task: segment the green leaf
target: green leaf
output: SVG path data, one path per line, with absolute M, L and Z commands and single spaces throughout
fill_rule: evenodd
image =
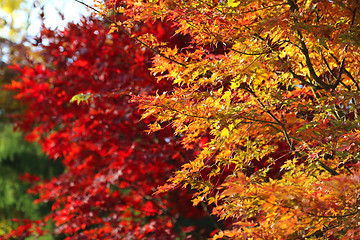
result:
M 71 102 L 75 102 L 79 105 L 82 102 L 86 102 L 87 105 L 92 98 L 93 98 L 93 94 L 89 93 L 81 93 L 76 95 L 75 95 L 71 98 L 70 102 L 73 103 Z

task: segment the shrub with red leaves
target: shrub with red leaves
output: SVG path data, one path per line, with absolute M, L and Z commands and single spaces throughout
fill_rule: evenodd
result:
M 173 132 L 169 126 L 153 135 L 146 134 L 148 119 L 140 121 L 141 115 L 135 104 L 128 102 L 132 94 L 151 93 L 166 91 L 173 87 L 167 82 L 157 82 L 149 74 L 148 69 L 152 55 L 124 34 L 118 33 L 108 34 L 108 26 L 96 20 L 85 19 L 79 24 L 70 23 L 64 31 L 52 31 L 45 28 L 37 39 L 37 46 L 41 48 L 42 63 L 27 67 L 13 66 L 20 72 L 18 80 L 9 85 L 8 89 L 16 92 L 16 98 L 27 106 L 26 112 L 22 115 L 14 117 L 18 128 L 26 132 L 28 141 L 39 141 L 45 153 L 54 159 L 61 159 L 66 169 L 62 175 L 33 187 L 30 192 L 39 195 L 38 202 L 52 202 L 52 214 L 46 219 L 51 219 L 55 225 L 54 234 L 64 236 L 68 239 L 153 239 L 198 238 L 207 237 L 214 228 L 211 224 L 210 218 L 203 209 L 192 207 L 188 193 L 184 190 L 173 191 L 168 195 L 153 195 L 154 190 L 161 185 L 194 153 L 181 147 L 180 138 L 174 137 Z M 139 26 L 139 31 L 153 32 L 161 39 L 170 39 L 173 29 L 161 23 L 148 24 Z M 32 233 L 28 229 L 34 229 L 30 223 L 26 222 L 6 238 L 21 238 Z M 89 103 L 70 103 L 73 96 L 80 93 L 89 94 L 93 96 Z M 34 176 L 23 176 L 27 179 L 34 180 Z M 39 226 L 47 221 L 43 221 L 34 224 Z

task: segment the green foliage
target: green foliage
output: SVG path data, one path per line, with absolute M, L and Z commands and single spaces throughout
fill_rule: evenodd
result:
M 75 102 L 79 105 L 81 102 L 85 102 L 87 105 L 92 98 L 93 98 L 93 94 L 89 93 L 80 93 L 75 95 L 71 98 L 70 102 Z
M 18 176 L 27 173 L 39 175 L 44 179 L 51 177 L 63 171 L 62 166 L 57 162 L 50 162 L 42 152 L 40 147 L 34 143 L 30 144 L 23 139 L 22 133 L 13 130 L 13 125 L 1 123 L 0 126 L 0 236 L 8 232 L 17 225 L 11 219 L 16 218 L 20 219 L 24 218 L 33 220 L 38 219 L 48 212 L 50 208 L 45 204 L 33 204 L 36 197 L 27 193 L 30 184 L 19 179 Z M 43 238 L 47 240 L 52 238 Z
M 1 132 L 0 139 L 0 162 L 7 161 L 14 162 L 15 158 L 20 153 L 22 156 L 23 154 L 30 155 L 41 156 L 41 149 L 33 144 L 28 144 L 24 142 L 22 133 L 14 130 L 12 124 L 0 124 L 0 131 Z M 36 166 L 37 168 L 40 166 Z
M 63 171 L 62 165 L 58 162 L 50 162 L 39 146 L 34 143 L 25 142 L 23 134 L 18 131 L 14 131 L 14 127 L 10 122 L 9 115 L 19 113 L 24 110 L 24 106 L 19 102 L 13 99 L 12 93 L 4 90 L 4 85 L 8 84 L 16 77 L 17 72 L 7 67 L 10 64 L 16 62 L 23 65 L 29 64 L 29 48 L 19 43 L 24 36 L 28 25 L 27 18 L 31 13 L 31 9 L 26 7 L 26 3 L 30 3 L 35 2 L 32 0 L 0 0 L 0 32 L 2 37 L 0 37 L 0 237 L 16 228 L 18 224 L 12 219 L 26 219 L 35 220 L 44 216 L 50 209 L 48 204 L 33 204 L 36 197 L 27 193 L 31 183 L 18 178 L 26 173 L 35 179 L 43 180 L 50 178 Z M 52 236 L 46 236 L 37 239 L 49 240 L 53 239 Z

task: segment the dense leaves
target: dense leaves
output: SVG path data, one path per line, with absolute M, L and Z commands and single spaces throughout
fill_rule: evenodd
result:
M 34 144 L 30 144 L 24 140 L 21 132 L 13 132 L 13 127 L 11 124 L 2 122 L 0 126 L 0 157 L 0 208 L 0 237 L 16 229 L 17 223 L 17 219 L 24 219 L 35 220 L 45 216 L 51 210 L 47 204 L 34 204 L 33 201 L 37 198 L 26 192 L 32 183 L 36 183 L 41 179 L 47 179 L 63 171 L 63 169 L 59 163 L 50 162 L 42 152 L 40 147 Z M 23 234 L 23 230 L 19 233 Z
M 60 162 L 49 161 L 39 146 L 34 143 L 30 144 L 23 139 L 23 134 L 19 131 L 14 131 L 14 126 L 10 122 L 10 114 L 19 113 L 25 108 L 12 98 L 13 93 L 5 90 L 4 85 L 9 84 L 16 76 L 16 72 L 9 68 L 9 65 L 14 62 L 21 64 L 27 64 L 31 54 L 29 47 L 9 40 L 15 35 L 7 36 L 4 30 L 0 39 L 0 56 L 1 56 L 0 69 L 0 148 L 0 240 L 6 234 L 17 228 L 18 223 L 17 219 L 29 219 L 29 222 L 43 217 L 50 212 L 50 207 L 47 203 L 37 204 L 32 203 L 37 198 L 27 193 L 27 189 L 34 183 L 42 179 L 48 179 L 63 171 Z M 47 234 L 42 240 L 48 240 L 53 239 Z M 0 1 L 0 5 L 3 4 L 11 5 L 11 2 Z M 24 227 L 22 230 L 18 229 L 20 234 L 24 234 Z M 15 9 L 11 9 L 15 15 Z M 17 35 L 21 33 L 15 31 Z
M 154 134 L 146 133 L 149 117 L 140 122 L 141 114 L 136 104 L 129 102 L 131 95 L 161 93 L 171 89 L 171 83 L 163 82 L 158 83 L 149 73 L 151 52 L 147 52 L 126 35 L 119 33 L 108 34 L 109 26 L 94 19 L 83 19 L 81 24 L 71 24 L 63 31 L 43 30 L 41 36 L 35 39 L 44 63 L 24 67 L 14 66 L 20 73 L 18 80 L 11 83 L 8 88 L 17 93 L 15 97 L 27 106 L 26 113 L 15 117 L 18 127 L 27 133 L 27 140 L 38 141 L 51 159 L 60 159 L 66 168 L 65 173 L 57 177 L 33 187 L 30 192 L 40 195 L 37 202 L 52 202 L 52 213 L 40 223 L 25 222 L 29 233 L 35 233 L 35 228 L 50 219 L 55 225 L 54 234 L 62 238 L 71 239 L 152 239 L 199 238 L 208 236 L 214 227 L 204 207 L 196 208 L 191 206 L 190 196 L 184 189 L 166 195 L 152 196 L 156 187 L 164 184 L 174 170 L 178 169 L 187 159 L 191 159 L 195 150 L 183 150 L 179 137 L 175 137 L 170 126 L 163 126 L 164 130 Z M 173 30 L 168 25 L 157 22 L 137 25 L 137 32 L 153 32 L 160 40 L 169 39 Z M 7 237 L 23 236 L 21 228 Z M 81 100 L 89 100 L 87 104 Z
M 177 28 L 176 33 L 191 36 L 191 43 L 188 47 L 172 46 L 162 46 L 161 40 L 150 34 L 135 36 L 157 52 L 151 70 L 158 80 L 172 82 L 175 86 L 171 91 L 144 96 L 133 96 L 133 102 L 140 102 L 145 112 L 144 117 L 155 115 L 156 119 L 150 126 L 151 132 L 162 128 L 161 124 L 170 122 L 177 135 L 183 137 L 182 143 L 189 148 L 195 143 L 201 144 L 205 135 L 209 140 L 198 155 L 183 166 L 158 192 L 170 190 L 180 185 L 189 186 L 195 191 L 194 204 L 204 202 L 217 205 L 212 214 L 234 221 L 233 228 L 217 234 L 214 239 L 225 237 L 240 239 L 295 239 L 312 238 L 353 239 L 359 238 L 359 128 L 358 110 L 359 94 L 359 46 L 360 6 L 358 0 L 320 0 L 224 1 L 208 0 L 202 1 L 154 0 L 148 1 L 124 0 L 115 2 L 112 8 L 104 8 L 100 11 L 115 10 L 126 19 L 112 24 L 112 30 L 133 31 L 138 23 L 161 20 L 172 23 Z
M 60 158 L 67 167 L 67 172 L 56 179 L 33 188 L 32 192 L 41 194 L 39 201 L 54 201 L 52 218 L 55 222 L 57 234 L 64 234 L 70 239 L 137 239 L 171 239 L 185 236 L 192 228 L 183 228 L 183 232 L 176 231 L 184 220 L 203 214 L 190 210 L 185 192 L 179 190 L 179 186 L 192 190 L 194 206 L 213 206 L 212 214 L 233 223 L 227 230 L 217 232 L 212 238 L 255 239 L 359 239 L 359 126 L 359 46 L 360 6 L 358 0 L 273 0 L 269 1 L 163 0 L 117 0 L 97 5 L 100 15 L 106 18 L 111 17 L 110 35 L 107 28 L 95 21 L 84 21 L 82 26 L 71 25 L 63 32 L 44 31 L 37 41 L 43 49 L 44 63 L 35 67 L 19 68 L 21 80 L 12 83 L 9 88 L 17 92 L 17 98 L 24 101 L 29 107 L 25 118 L 18 118 L 18 127 L 28 131 L 28 140 L 38 140 L 51 158 Z M 145 47 L 156 54 L 151 63 Z M 156 185 L 162 185 L 157 191 L 157 197 L 152 195 Z M 148 75 L 148 67 L 156 80 Z M 166 25 L 171 25 L 176 31 L 170 30 Z M 136 104 L 140 104 L 140 111 L 136 111 Z

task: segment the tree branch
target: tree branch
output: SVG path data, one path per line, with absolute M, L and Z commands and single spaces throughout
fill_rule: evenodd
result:
M 266 106 L 262 103 L 253 90 L 250 89 L 250 87 L 246 87 L 248 88 L 244 88 L 244 90 L 250 93 L 256 100 L 259 104 L 264 110 L 266 112 L 273 118 L 276 123 L 282 127 L 284 136 L 289 146 L 292 151 L 295 151 L 295 148 L 292 143 L 290 139 L 290 137 L 287 132 L 285 124 L 283 123 L 277 118 L 267 109 L 266 110 Z
M 104 14 L 103 14 L 98 10 L 91 6 L 79 0 L 73 0 L 89 8 L 97 13 L 104 18 L 109 21 L 113 24 L 123 32 L 131 38 L 133 39 L 145 47 L 150 50 L 156 55 L 158 55 L 168 60 L 181 66 L 186 68 L 187 67 L 185 64 L 166 56 L 157 50 L 153 48 L 138 38 L 132 35 L 131 33 L 121 26 L 116 22 L 108 17 Z

